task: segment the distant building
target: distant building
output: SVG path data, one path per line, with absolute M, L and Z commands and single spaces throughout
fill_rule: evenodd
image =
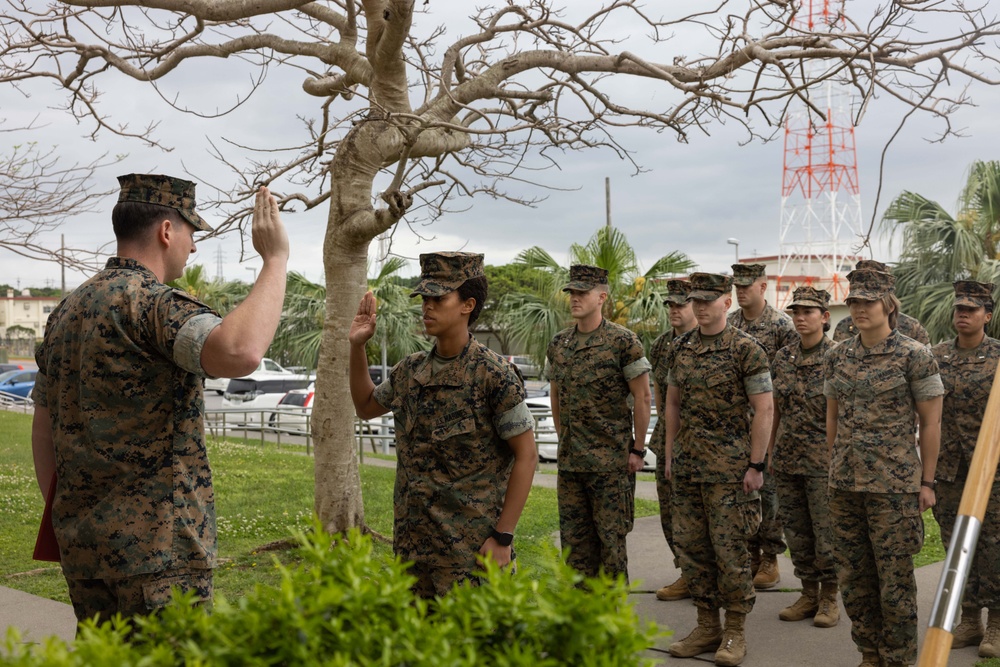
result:
M 49 316 L 62 297 L 36 297 L 31 295 L 29 290 L 23 289 L 20 295 L 15 295 L 14 290 L 8 289 L 5 297 L 0 297 L 0 339 L 6 339 L 8 335 L 7 329 L 17 326 L 33 330 L 35 339 L 42 339 L 47 321 Z

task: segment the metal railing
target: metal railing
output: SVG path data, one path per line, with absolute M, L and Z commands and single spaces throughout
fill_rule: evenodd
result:
M 34 408 L 34 404 L 30 397 L 23 397 L 2 391 L 0 391 L 0 408 L 10 411 L 16 411 L 25 413 L 32 412 Z

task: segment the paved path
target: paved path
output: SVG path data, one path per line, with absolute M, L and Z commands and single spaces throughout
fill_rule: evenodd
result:
M 799 581 L 793 576 L 791 563 L 786 557 L 778 557 L 782 580 L 776 592 L 759 592 L 754 610 L 747 618 L 748 655 L 743 663 L 743 667 L 856 667 L 861 660 L 850 637 L 850 624 L 842 610 L 842 622 L 833 629 L 814 628 L 810 622 L 788 623 L 778 620 L 778 612 L 798 598 Z M 677 576 L 656 516 L 638 519 L 628 542 L 631 579 L 638 587 L 631 597 L 640 616 L 674 632 L 677 638 L 685 636 L 696 624 L 696 612 L 690 601 L 662 602 L 655 599 L 654 591 L 663 584 L 673 581 Z M 5 636 L 7 627 L 13 625 L 21 628 L 27 639 L 36 641 L 53 634 L 69 640 L 73 637 L 75 620 L 70 606 L 0 586 L 0 636 Z M 917 569 L 919 628 L 922 641 L 941 569 L 939 564 Z M 712 664 L 712 653 L 685 660 L 670 657 L 665 649 L 674 638 L 662 637 L 648 654 L 662 664 L 693 667 L 703 664 Z M 976 647 L 969 647 L 951 652 L 949 666 L 954 667 L 973 667 L 978 660 Z M 654 482 L 638 482 L 637 496 L 655 495 Z M 538 474 L 535 479 L 538 486 L 555 486 L 556 475 Z M 392 466 L 393 462 L 367 458 L 366 464 Z

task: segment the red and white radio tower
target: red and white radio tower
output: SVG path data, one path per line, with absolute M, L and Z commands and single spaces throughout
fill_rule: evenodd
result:
M 811 102 L 827 116 L 822 118 L 803 103 L 788 114 L 785 125 L 781 215 L 778 256 L 777 307 L 783 309 L 795 288 L 806 284 L 827 290 L 835 302 L 842 302 L 847 292 L 846 276 L 857 259 L 849 250 L 861 233 L 861 207 L 854 128 L 851 115 L 851 95 L 842 87 L 829 80 L 808 92 Z M 797 30 L 812 33 L 838 30 L 844 0 L 803 0 L 794 24 Z M 823 62 L 808 62 L 805 68 L 807 77 L 814 78 L 823 72 Z

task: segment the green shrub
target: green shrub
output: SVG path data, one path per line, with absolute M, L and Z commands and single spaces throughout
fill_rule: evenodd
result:
M 627 599 L 628 584 L 608 578 L 585 580 L 553 555 L 549 565 L 532 577 L 510 574 L 487 563 L 482 587 L 458 586 L 441 600 L 426 601 L 415 598 L 409 589 L 414 581 L 403 564 L 389 557 L 373 555 L 371 539 L 354 532 L 341 541 L 317 529 L 300 539 L 300 563 L 291 569 L 276 563 L 282 577 L 279 586 L 261 586 L 233 603 L 218 599 L 212 612 L 191 605 L 191 598 L 177 595 L 173 603 L 156 616 L 85 625 L 71 648 L 55 637 L 38 646 L 20 645 L 16 629 L 9 632 L 0 665 L 147 667 L 183 665 L 303 665 L 468 666 L 485 664 L 538 666 L 572 664 L 585 666 L 642 664 L 641 653 L 650 646 L 658 631 L 655 624 L 641 624 Z

